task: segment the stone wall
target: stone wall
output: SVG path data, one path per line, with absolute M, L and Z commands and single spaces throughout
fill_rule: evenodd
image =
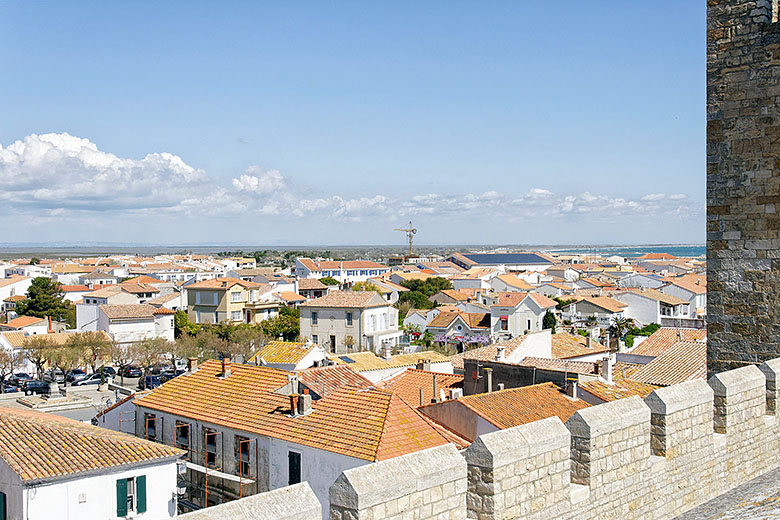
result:
M 780 418 L 776 405 L 780 358 L 757 366 L 750 365 L 713 376 L 708 382 L 697 380 L 656 390 L 644 400 L 633 397 L 580 410 L 564 424 L 556 417 L 481 436 L 461 455 L 450 445 L 346 471 L 331 489 L 331 520 L 430 518 L 521 519 L 670 519 L 780 465 Z M 441 504 L 426 508 L 425 504 Z
M 253 495 L 248 497 L 177 516 L 177 518 L 187 520 L 266 520 L 270 519 L 279 520 L 322 520 L 322 507 L 308 483 L 304 482 L 287 487 Z
M 780 223 L 780 178 L 777 151 L 780 140 L 780 24 L 772 21 L 772 5 L 770 0 L 708 0 L 707 41 L 707 165 L 708 359 L 710 374 L 752 363 L 758 363 L 777 356 L 780 343 Z
M 344 471 L 330 489 L 330 520 L 466 520 L 466 462 L 453 445 L 447 445 Z

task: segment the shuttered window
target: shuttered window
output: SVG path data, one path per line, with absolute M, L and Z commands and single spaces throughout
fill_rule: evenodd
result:
M 125 479 L 118 479 L 116 483 L 117 517 L 126 517 L 130 513 L 143 513 L 147 511 L 146 494 L 146 476 L 142 475 L 137 477 Z M 0 520 L 4 520 L 1 516 Z

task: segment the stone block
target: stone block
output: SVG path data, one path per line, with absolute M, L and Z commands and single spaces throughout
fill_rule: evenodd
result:
M 655 390 L 643 401 L 650 409 L 652 415 L 669 415 L 707 403 L 711 404 L 714 396 L 714 390 L 703 380 L 693 380 Z
M 322 520 L 322 507 L 307 481 L 294 485 L 262 493 L 177 516 L 186 520 L 222 520 L 228 518 L 232 520 L 254 520 L 263 519 L 290 520 Z
M 780 358 L 776 358 L 764 362 L 759 368 L 764 375 L 766 380 L 767 413 L 771 415 L 778 415 L 778 400 L 780 397 L 780 385 L 777 384 L 780 379 Z
M 760 388 L 764 388 L 766 383 L 766 379 L 763 373 L 754 365 L 748 365 L 743 367 L 719 373 L 711 377 L 708 382 L 716 397 L 721 397 L 730 398 L 746 392 L 752 389 Z

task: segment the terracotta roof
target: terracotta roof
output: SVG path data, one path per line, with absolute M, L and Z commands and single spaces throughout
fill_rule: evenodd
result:
M 621 312 L 628 305 L 623 302 L 621 302 L 609 297 L 593 296 L 595 297 L 586 297 L 579 300 L 575 303 L 586 302 L 613 313 Z
M 16 302 L 20 301 L 25 300 L 27 299 L 25 295 L 13 295 L 3 300 L 3 301 L 10 302 Z
M 122 288 L 118 285 L 109 285 L 101 288 L 88 293 L 84 295 L 85 297 L 96 298 L 107 298 L 122 291 Z
M 157 288 L 149 284 L 130 282 L 122 282 L 124 283 L 118 284 L 121 289 L 127 292 L 132 294 L 145 293 L 157 293 L 161 291 Z
M 517 288 L 526 291 L 531 290 L 533 287 L 529 284 L 523 280 L 512 274 L 504 274 L 496 277 L 509 286 Z
M 89 287 L 85 285 L 61 285 L 60 288 L 64 293 L 71 292 L 86 292 L 91 291 Z
M 707 290 L 706 288 L 706 284 L 702 285 L 697 283 L 686 280 L 681 280 L 673 279 L 669 281 L 669 284 L 674 285 L 695 294 L 706 294 Z
M 337 390 L 314 402 L 311 413 L 301 417 L 289 417 L 289 397 L 275 392 L 286 385 L 288 372 L 271 368 L 237 364 L 231 364 L 231 374 L 226 378 L 217 377 L 221 372 L 221 363 L 213 360 L 202 363 L 197 372 L 175 378 L 135 401 L 135 405 L 207 422 L 234 429 L 268 436 L 323 450 L 370 461 L 378 461 L 446 444 L 446 440 L 413 409 L 392 393 L 374 390 Z
M 600 280 L 596 278 L 588 277 L 584 278 L 580 280 L 583 281 L 592 285 L 595 287 L 606 287 L 613 286 L 613 284 L 607 283 Z
M 300 361 L 313 350 L 314 345 L 309 343 L 303 342 L 271 341 L 261 348 L 261 350 L 251 357 L 247 362 L 251 364 L 257 364 L 261 362 L 279 364 L 296 364 Z
M 674 260 L 678 258 L 670 254 L 664 253 L 648 253 L 637 257 L 637 260 Z
M 351 261 L 315 261 L 308 258 L 298 258 L 297 260 L 312 271 L 350 269 L 386 269 L 388 266 L 372 261 L 361 260 Z
M 401 278 L 405 281 L 418 280 L 426 280 L 430 278 L 435 278 L 437 275 L 426 273 L 420 272 L 419 270 L 415 272 L 394 272 L 394 274 Z
M 490 326 L 490 313 L 468 313 L 459 311 L 457 312 L 441 312 L 426 326 L 430 328 L 445 328 L 451 325 L 455 319 L 460 318 L 471 329 L 479 328 L 488 329 Z
M 51 266 L 52 273 L 57 274 L 66 274 L 89 273 L 92 269 L 88 266 L 84 266 L 77 264 L 59 264 Z
M 24 339 L 27 337 L 23 331 L 9 331 L 7 332 L 1 332 L 0 336 L 4 339 L 13 347 L 24 347 Z
M 191 289 L 210 289 L 227 290 L 238 284 L 245 289 L 258 287 L 261 285 L 256 283 L 228 277 L 223 277 L 200 281 L 190 285 L 186 288 Z
M 66 344 L 65 343 L 75 334 L 81 333 L 79 331 L 63 332 L 33 335 L 26 336 L 23 331 L 16 331 L 12 332 L 6 332 L 2 333 L 3 338 L 5 338 L 12 347 L 24 347 L 26 338 L 31 338 L 44 339 L 54 346 Z M 104 331 L 98 331 L 96 332 L 89 332 L 89 334 L 96 334 L 101 336 L 104 341 L 111 341 L 111 337 Z
M 146 301 L 147 304 L 156 306 L 160 306 L 175 299 L 180 297 L 181 293 L 177 292 L 174 292 L 164 295 Z
M 383 359 L 372 352 L 359 352 L 346 354 L 335 358 L 356 371 L 361 372 L 391 368 L 396 368 L 414 366 L 421 361 L 436 363 L 448 362 L 451 359 L 435 351 L 425 351 L 413 353 L 393 356 L 388 360 Z
M 433 390 L 433 378 L 436 377 L 437 392 L 444 390 L 446 396 L 449 388 L 462 388 L 464 379 L 463 375 L 440 373 L 414 369 L 410 369 L 382 383 L 379 388 L 395 393 L 408 404 L 413 407 L 420 406 L 420 390 L 424 391 L 422 404 L 429 404 L 434 397 Z
M 375 386 L 372 382 L 353 370 L 347 365 L 334 365 L 325 367 L 312 367 L 297 372 L 300 381 L 314 392 L 323 397 L 339 389 L 361 389 L 372 388 Z
M 587 348 L 587 339 L 579 334 L 574 335 L 566 332 L 552 334 L 552 354 L 553 358 L 562 359 L 584 356 L 585 355 L 607 352 L 608 350 L 605 346 L 595 341 L 591 342 L 591 348 Z
M 504 429 L 555 416 L 566 422 L 576 411 L 591 406 L 585 401 L 568 397 L 551 382 L 461 397 L 456 401 L 465 406 L 498 428 Z M 437 406 L 433 404 L 427 406 Z
M 324 290 L 330 287 L 316 279 L 298 279 L 298 290 Z
M 286 291 L 285 292 L 281 292 L 277 294 L 277 296 L 287 302 L 302 302 L 306 300 L 304 297 L 294 292 Z
M 376 293 L 372 291 L 332 291 L 326 295 L 300 304 L 301 307 L 318 307 L 341 308 L 363 308 L 383 306 L 391 306 L 388 302 L 384 300 Z
M 502 345 L 505 349 L 504 354 L 508 356 L 525 340 L 526 336 L 520 336 L 509 341 L 503 342 L 469 350 L 462 353 L 451 356 L 450 361 L 452 362 L 453 368 L 463 370 L 464 368 L 464 359 L 474 359 L 484 361 L 491 361 L 495 360 L 497 353 L 497 347 Z
M 528 293 L 512 292 L 500 292 L 495 294 L 496 302 L 493 306 L 500 307 L 515 307 L 521 303 L 526 297 Z
M 175 313 L 176 312 L 171 309 L 170 309 L 163 307 L 159 307 L 152 313 L 155 315 L 174 315 Z
M 595 362 L 574 361 L 563 359 L 553 359 L 534 357 L 529 357 L 524 358 L 518 365 L 526 367 L 536 367 L 534 368 L 563 372 L 571 372 L 581 374 L 597 374 L 597 367 Z
M 705 341 L 707 337 L 707 333 L 706 329 L 675 328 L 673 327 L 661 327 L 630 352 L 632 354 L 648 356 L 659 356 L 666 350 L 680 341 Z
M 27 326 L 35 325 L 39 324 L 45 320 L 42 318 L 30 316 L 20 316 L 16 318 L 11 320 L 4 324 L 0 324 L 3 328 L 20 329 Z
M 547 309 L 556 306 L 556 302 L 553 300 L 542 294 L 532 292 L 527 294 L 537 305 L 543 309 Z
M 156 314 L 162 313 L 163 308 L 157 308 L 151 305 L 145 304 L 127 304 L 123 305 L 101 304 L 99 307 L 106 315 L 110 319 L 152 318 Z M 172 314 L 174 312 L 164 309 Z
M 18 275 L 13 275 L 8 278 L 0 278 L 0 287 L 4 287 L 10 285 L 29 279 L 29 277 L 22 276 Z
M 95 270 L 84 276 L 80 277 L 86 279 L 95 279 L 112 278 L 116 279 L 118 277 L 107 272 L 103 270 Z
M 688 304 L 689 302 L 671 295 L 665 294 L 654 289 L 630 288 L 625 291 L 636 294 L 670 305 Z
M 610 384 L 599 379 L 581 382 L 579 388 L 586 391 L 591 394 L 606 402 L 636 395 L 643 399 L 660 386 L 634 381 L 631 377 L 641 365 L 620 362 L 616 362 L 613 368 L 613 383 Z
M 439 292 L 443 294 L 456 301 L 466 301 L 470 298 L 468 294 L 463 293 L 458 290 L 450 289 L 446 289 Z
M 167 283 L 162 280 L 145 275 L 139 275 L 141 276 L 134 277 L 124 281 L 122 284 L 127 284 L 131 283 L 140 284 L 160 284 Z
M 130 466 L 149 461 L 180 457 L 185 452 L 168 446 L 50 414 L 27 410 L 0 408 L 0 456 L 24 482 L 61 477 L 84 472 L 104 470 L 116 467 Z
M 706 359 L 707 347 L 705 342 L 695 341 L 677 342 L 649 363 L 641 367 L 631 376 L 633 380 L 641 382 L 664 386 L 668 386 L 690 380 L 706 378 L 707 370 L 707 364 Z

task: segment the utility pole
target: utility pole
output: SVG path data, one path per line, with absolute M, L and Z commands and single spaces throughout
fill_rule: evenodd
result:
M 397 228 L 394 230 L 405 232 L 407 236 L 409 241 L 409 246 L 408 255 L 410 258 L 413 254 L 413 238 L 417 231 L 413 226 L 410 220 L 407 228 Z

